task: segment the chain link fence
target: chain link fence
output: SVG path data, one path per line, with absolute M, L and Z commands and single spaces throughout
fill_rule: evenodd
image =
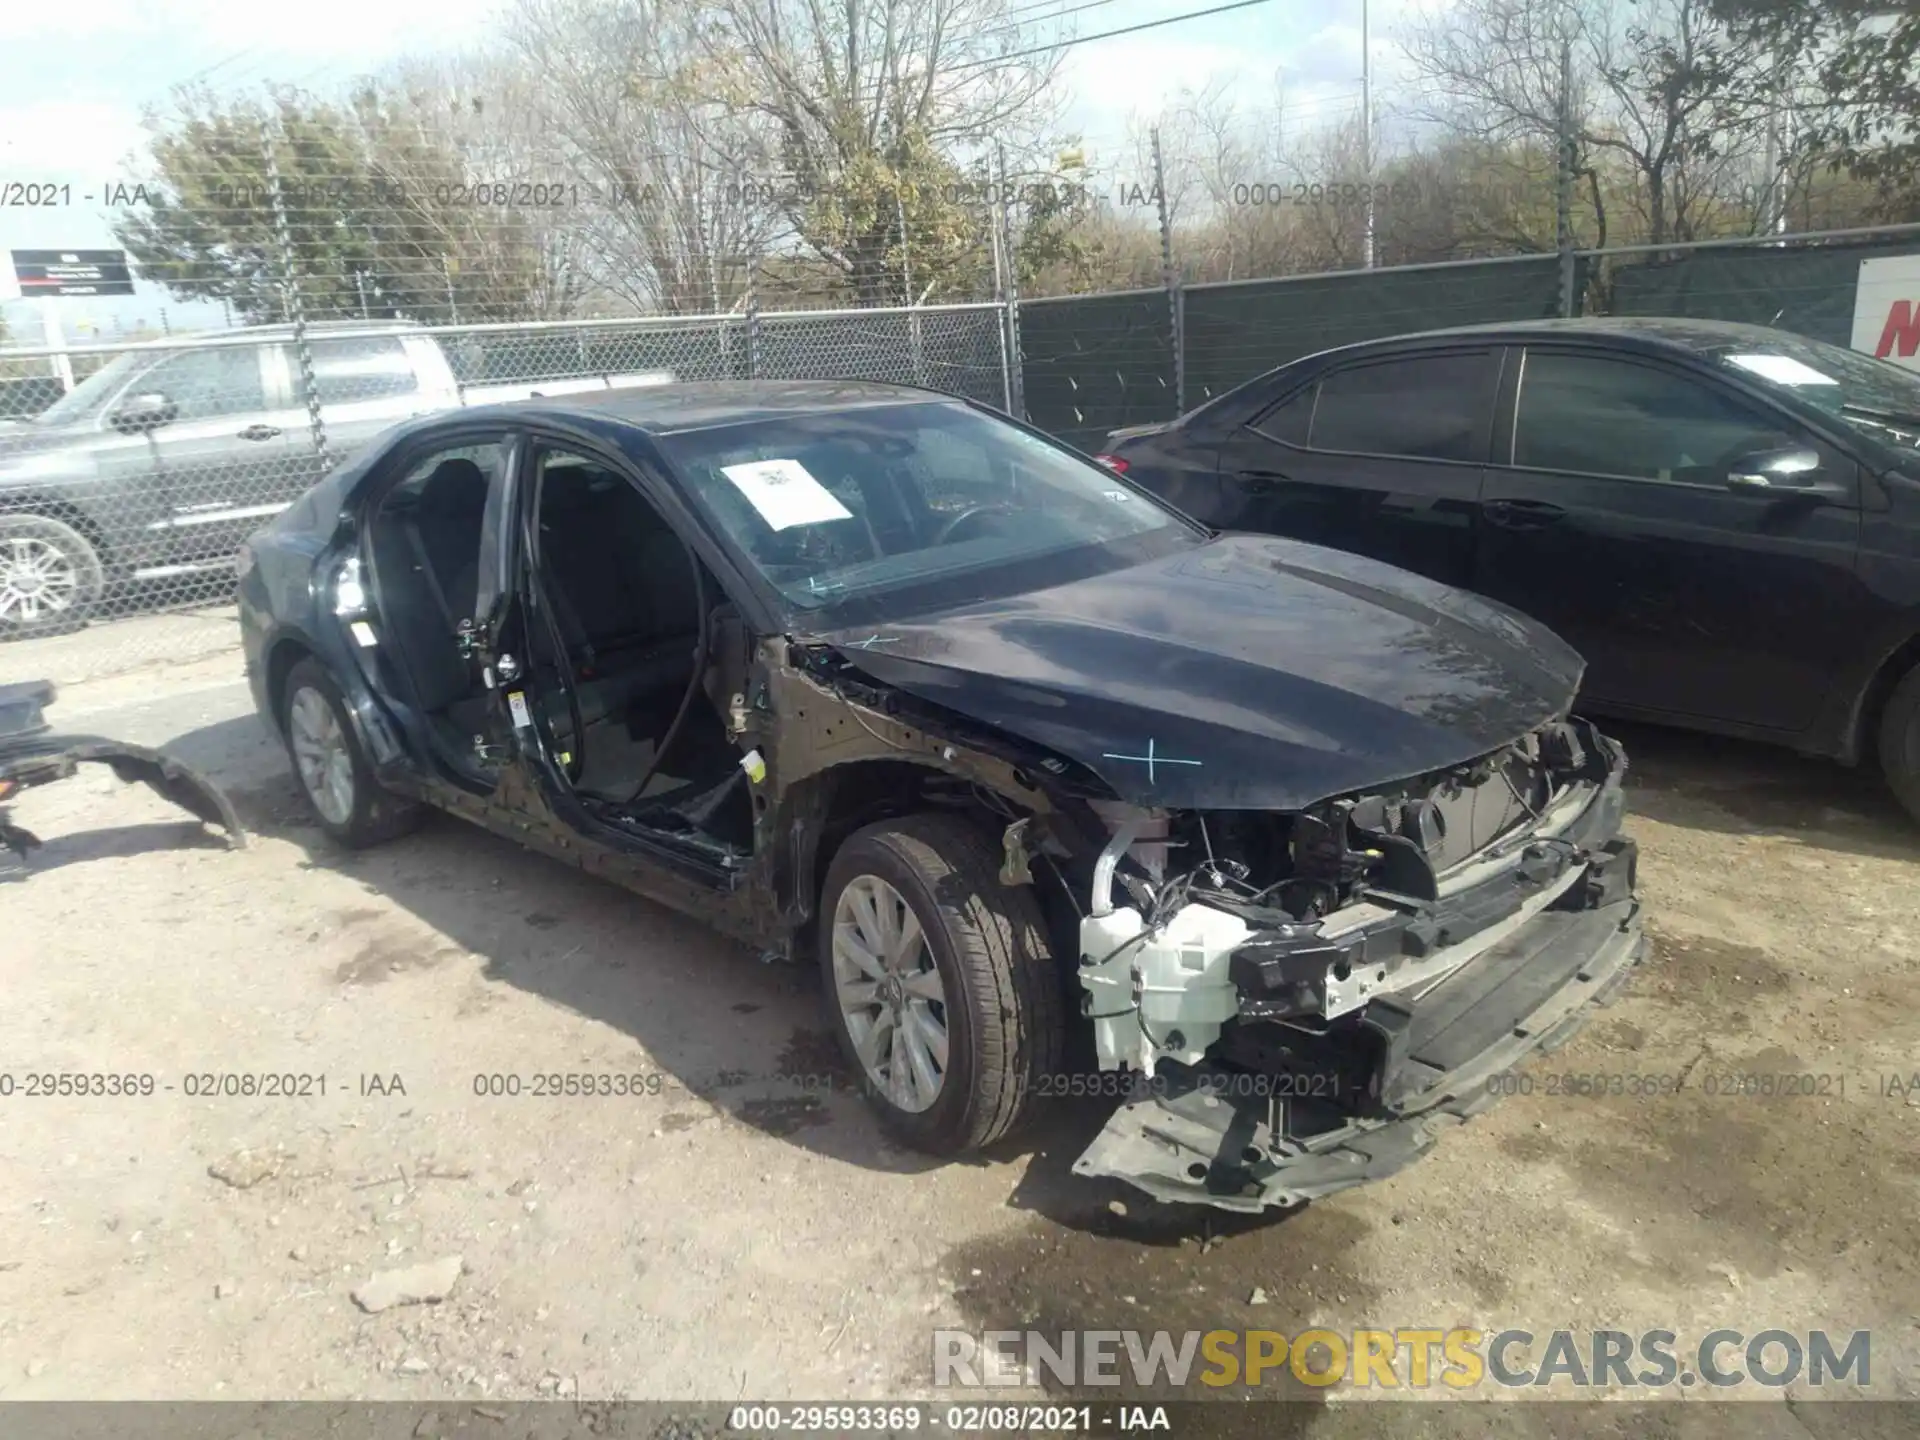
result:
M 262 327 L 132 346 L 66 350 L 77 384 L 31 416 L 0 424 L 0 677 L 73 681 L 124 670 L 154 658 L 181 659 L 234 643 L 230 598 L 239 544 L 335 466 L 351 460 L 393 425 L 423 414 L 538 395 L 687 381 L 834 378 L 888 381 L 936 389 L 1004 407 L 1009 391 L 1005 307 L 988 304 L 870 311 L 747 313 L 615 321 L 427 327 L 393 322 L 333 321 Z M 8 363 L 51 366 L 55 351 L 7 351 Z
M 0 678 L 82 679 L 231 646 L 232 559 L 240 543 L 330 468 L 352 458 L 390 426 L 416 415 L 533 395 L 679 381 L 793 378 L 879 380 L 931 388 L 1007 409 L 1088 452 L 1119 426 L 1168 419 L 1269 369 L 1323 348 L 1409 331 L 1570 313 L 1662 314 L 1757 321 L 1848 344 L 1861 260 L 1920 252 L 1920 225 L 1746 243 L 1519 256 L 1273 279 L 1164 287 L 1090 295 L 966 304 L 841 310 L 759 310 L 751 289 L 734 311 L 635 319 L 429 325 L 363 320 L 298 321 L 138 345 L 0 351 L 1 402 L 31 415 L 0 416 Z M 69 394 L 48 376 L 63 353 L 77 382 Z

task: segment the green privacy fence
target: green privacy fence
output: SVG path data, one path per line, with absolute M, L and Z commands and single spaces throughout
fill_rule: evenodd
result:
M 1018 334 L 1027 416 L 1033 423 L 1083 450 L 1096 451 L 1112 428 L 1173 418 L 1182 407 L 1190 409 L 1272 368 L 1324 349 L 1414 331 L 1562 315 L 1562 256 L 1542 255 L 1184 287 L 1177 326 L 1166 290 L 1024 301 L 1019 308 Z M 1659 252 L 1583 252 L 1573 256 L 1572 292 L 1617 315 L 1670 315 L 1768 324 L 1842 345 L 1850 344 L 1859 267 L 1863 258 L 1920 254 L 1920 224 L 1873 232 L 1786 237 L 1780 242 L 1737 241 L 1673 247 Z
M 1920 233 L 1904 238 L 1865 243 L 1798 244 L 1687 252 L 1671 259 L 1608 261 L 1602 272 L 1602 289 L 1609 292 L 1607 312 L 1619 315 L 1673 315 L 1771 325 L 1843 346 L 1851 344 L 1857 277 L 1862 260 L 1885 256 L 1920 255 Z
M 1173 418 L 1182 377 L 1187 409 L 1270 369 L 1323 349 L 1411 331 L 1555 315 L 1560 305 L 1560 259 L 1547 255 L 1186 287 L 1180 297 L 1185 376 L 1176 374 L 1172 303 L 1163 289 L 1025 302 L 1019 308 L 1019 340 L 1027 416 L 1031 422 L 1083 450 L 1096 450 L 1110 429 Z
M 1165 291 L 1153 290 L 1024 302 L 1019 310 L 1018 334 L 1027 418 L 1034 424 L 1081 450 L 1095 451 L 1110 429 L 1173 418 L 1177 414 L 1170 305 Z
M 1560 262 L 1556 255 L 1520 259 L 1354 272 L 1284 281 L 1189 287 L 1185 293 L 1186 397 L 1190 408 L 1267 370 L 1324 349 L 1413 331 L 1555 316 L 1560 311 Z

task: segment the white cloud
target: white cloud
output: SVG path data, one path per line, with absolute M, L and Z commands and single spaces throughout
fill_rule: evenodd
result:
M 145 141 L 138 113 L 132 106 L 103 101 L 53 100 L 37 104 L 0 107 L 0 174 L 25 182 L 55 180 L 94 188 L 100 181 L 117 174 L 122 156 Z
M 145 0 L 91 0 L 77 6 L 26 5 L 8 19 L 10 40 L 40 42 L 83 39 L 88 36 L 150 34 L 165 41 L 170 49 L 206 49 L 214 53 L 202 63 L 209 65 L 243 50 L 300 63 L 303 57 L 319 58 L 385 55 L 420 43 L 443 44 L 450 38 L 491 29 L 490 5 L 469 0 L 331 0 L 327 5 L 259 4 L 254 0 L 170 0 L 162 7 Z M 250 70 L 257 54 L 248 54 L 228 67 L 236 72 Z

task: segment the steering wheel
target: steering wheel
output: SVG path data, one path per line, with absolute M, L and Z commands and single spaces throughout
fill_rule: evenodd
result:
M 957 531 L 970 522 L 986 516 L 1011 516 L 1014 512 L 1011 506 L 997 503 L 982 503 L 965 508 L 942 524 L 931 543 L 936 547 L 950 542 Z

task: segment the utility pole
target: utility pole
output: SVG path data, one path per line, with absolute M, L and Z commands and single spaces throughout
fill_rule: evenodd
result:
M 1274 74 L 1276 163 L 1280 164 L 1284 163 L 1285 151 L 1284 128 L 1285 109 L 1284 66 L 1277 66 Z
M 1027 417 L 1024 395 L 1024 370 L 1020 349 L 1018 258 L 1013 228 L 1004 145 L 996 143 L 996 183 L 992 186 L 998 197 L 998 226 L 1001 253 L 1004 259 L 1007 388 L 1011 415 L 1024 421 Z
M 1370 38 L 1370 0 L 1361 0 L 1362 74 L 1362 146 L 1363 182 L 1366 186 L 1364 250 L 1364 267 L 1370 269 L 1375 267 L 1376 212 L 1373 191 L 1373 111 Z
M 1183 301 L 1180 277 L 1175 265 L 1162 150 L 1159 126 L 1154 124 L 1150 131 L 1154 176 L 1154 185 L 1160 232 L 1163 278 L 1169 305 L 1176 415 L 1185 413 L 1185 383 Z
M 283 276 L 283 307 L 291 322 L 293 347 L 300 385 L 308 414 L 310 439 L 322 476 L 331 470 L 333 464 L 316 383 L 295 250 L 276 153 L 275 135 L 262 123 L 260 138 Z
M 913 291 L 908 234 L 903 202 L 896 179 L 893 195 L 901 253 L 903 303 L 909 307 L 909 331 L 911 356 L 915 385 L 925 386 L 924 340 L 918 306 Z
M 1575 162 L 1576 158 L 1572 119 L 1572 72 L 1570 39 L 1563 38 L 1561 44 L 1556 122 L 1557 135 L 1556 192 L 1556 244 L 1560 265 L 1560 314 L 1571 318 L 1576 312 L 1576 271 L 1571 218 Z
M 996 185 L 989 183 L 986 216 L 994 278 L 994 298 L 1000 310 L 1001 351 L 1004 409 L 1010 416 L 1015 413 L 1013 395 L 1013 351 L 1018 342 L 1014 325 L 1010 318 L 1011 305 L 1006 278 L 1006 259 L 1003 246 L 1004 232 L 999 213 L 1000 199 Z
M 64 393 L 70 393 L 76 384 L 70 355 L 65 352 L 66 341 L 62 328 L 56 299 L 51 296 L 41 296 L 39 304 L 43 345 L 55 352 L 50 359 L 54 375 L 60 382 Z
M 1771 77 L 1764 164 L 1766 188 L 1761 218 L 1762 229 L 1773 234 L 1785 234 L 1787 229 L 1787 215 L 1782 138 L 1782 121 L 1784 105 L 1784 57 L 1776 49 L 1771 62 Z

